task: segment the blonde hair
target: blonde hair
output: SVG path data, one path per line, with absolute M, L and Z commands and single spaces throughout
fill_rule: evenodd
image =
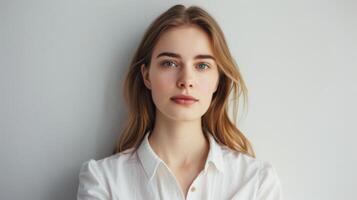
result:
M 151 96 L 151 92 L 144 84 L 140 68 L 143 63 L 146 67 L 150 65 L 153 49 L 162 33 L 171 28 L 186 25 L 197 25 L 205 31 L 210 37 L 212 44 L 213 52 L 216 59 L 220 75 L 218 88 L 213 95 L 211 104 L 207 111 L 202 117 L 202 128 L 204 133 L 209 132 L 215 139 L 219 143 L 225 145 L 231 149 L 241 152 L 255 158 L 255 154 L 249 141 L 229 118 L 228 113 L 228 106 L 229 96 L 233 89 L 233 94 L 234 108 L 233 112 L 234 116 L 234 122 L 236 122 L 239 102 L 239 98 L 243 93 L 244 105 L 247 101 L 247 89 L 237 66 L 229 51 L 224 35 L 218 24 L 206 11 L 199 7 L 195 6 L 188 7 L 178 4 L 170 8 L 155 19 L 147 29 L 131 62 L 123 84 L 123 95 L 128 106 L 129 116 L 126 124 L 117 142 L 116 148 L 112 154 L 118 153 L 134 147 L 134 152 L 138 149 L 147 131 L 153 130 L 155 122 L 155 106 Z

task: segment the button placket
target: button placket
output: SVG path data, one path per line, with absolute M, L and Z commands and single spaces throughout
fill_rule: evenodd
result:
M 200 173 L 195 179 L 189 189 L 189 191 L 187 195 L 187 200 L 194 199 L 195 199 L 199 198 L 198 194 L 199 195 L 198 191 L 199 187 L 197 186 L 202 185 L 201 180 L 202 182 L 202 176 L 204 175 L 204 171 L 203 169 Z

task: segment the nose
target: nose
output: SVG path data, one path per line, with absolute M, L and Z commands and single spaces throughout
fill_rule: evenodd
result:
M 181 88 L 188 88 L 186 87 L 192 88 L 193 87 L 193 83 L 192 82 L 184 81 L 179 81 L 178 85 L 180 89 Z
M 195 84 L 191 69 L 187 68 L 183 68 L 180 74 L 179 78 L 177 82 L 178 87 L 181 88 L 193 88 Z

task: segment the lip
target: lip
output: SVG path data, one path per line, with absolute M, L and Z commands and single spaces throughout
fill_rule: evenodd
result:
M 185 105 L 190 105 L 195 103 L 199 100 L 191 96 L 187 95 L 177 95 L 170 98 L 170 99 L 176 103 L 178 104 Z
M 186 95 L 177 95 L 170 98 L 173 100 L 187 100 L 185 101 L 189 100 L 193 101 L 197 101 L 199 100 L 193 97 L 194 96 Z

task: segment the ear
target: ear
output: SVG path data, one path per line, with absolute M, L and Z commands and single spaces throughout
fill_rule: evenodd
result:
M 149 78 L 149 72 L 146 66 L 144 65 L 146 64 L 142 64 L 141 67 L 141 72 L 143 80 L 144 83 L 146 87 L 150 90 L 151 90 L 151 84 Z

